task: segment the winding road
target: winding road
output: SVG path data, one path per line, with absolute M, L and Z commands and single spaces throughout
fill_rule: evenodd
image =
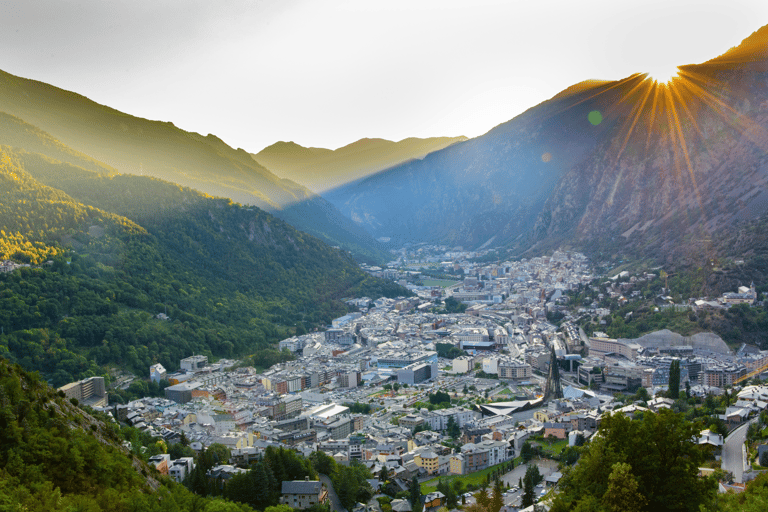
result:
M 327 489 L 331 508 L 331 512 L 348 512 L 343 506 L 334 490 L 333 485 L 329 477 L 323 474 L 319 474 L 319 478 L 322 483 Z
M 736 483 L 743 483 L 743 475 L 746 462 L 746 453 L 744 448 L 744 444 L 749 426 L 752 423 L 756 420 L 756 418 L 738 427 L 725 438 L 722 456 L 721 468 L 732 473 Z

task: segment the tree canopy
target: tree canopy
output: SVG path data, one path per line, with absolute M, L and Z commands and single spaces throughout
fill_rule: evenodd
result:
M 699 505 L 707 505 L 714 497 L 717 488 L 714 480 L 698 478 L 698 467 L 705 457 L 694 442 L 700 429 L 680 414 L 664 410 L 657 413 L 646 412 L 641 419 L 633 421 L 622 414 L 604 416 L 596 437 L 584 450 L 578 464 L 566 470 L 559 486 L 561 492 L 556 496 L 552 510 L 556 512 L 571 510 L 616 510 L 615 503 L 633 501 L 634 510 L 647 511 L 699 511 Z M 638 495 L 646 501 L 631 498 Z

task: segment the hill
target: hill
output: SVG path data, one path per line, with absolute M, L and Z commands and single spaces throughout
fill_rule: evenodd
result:
M 409 138 L 396 142 L 383 139 L 362 139 L 343 147 L 333 150 L 318 148 L 305 148 L 293 142 L 278 142 L 253 155 L 257 161 L 280 176 L 302 184 L 317 193 L 333 188 L 407 161 L 422 158 L 429 153 L 468 139 L 461 137 Z
M 232 148 L 212 134 L 205 136 L 176 128 L 174 124 L 138 118 L 96 103 L 80 95 L 39 82 L 19 77 L 0 71 L 0 112 L 15 117 L 0 120 L 5 137 L 13 132 L 11 124 L 16 123 L 16 130 L 39 130 L 77 152 L 80 163 L 83 158 L 99 161 L 101 165 L 123 173 L 151 176 L 199 190 L 213 196 L 225 197 L 245 205 L 254 205 L 290 220 L 296 227 L 352 252 L 356 256 L 365 261 L 383 261 L 388 257 L 370 236 L 336 212 L 333 206 L 307 189 L 288 180 L 279 178 L 256 162 L 245 150 Z M 49 144 L 42 146 L 26 146 L 31 139 L 23 134 L 12 134 L 4 143 L 81 165 L 70 158 L 56 153 L 58 149 Z M 283 215 L 283 208 L 292 209 Z M 28 124 L 23 127 L 18 120 Z
M 251 507 L 194 495 L 184 487 L 164 478 L 136 454 L 130 452 L 121 446 L 126 434 L 117 424 L 97 418 L 78 407 L 39 379 L 0 357 L 0 467 L 0 506 L 5 510 L 24 510 L 46 512 L 54 510 L 135 510 L 156 511 L 167 510 L 212 512 L 221 510 L 247 512 Z
M 427 155 L 423 160 L 411 161 L 324 193 L 325 197 L 375 237 L 390 237 L 397 243 L 426 241 L 473 247 L 504 247 L 519 255 L 539 253 L 558 247 L 575 248 L 598 258 L 639 258 L 665 263 L 699 264 L 715 257 L 736 256 L 735 245 L 745 246 L 746 227 L 760 224 L 768 211 L 768 118 L 764 109 L 768 101 L 766 31 L 764 27 L 736 48 L 708 62 L 682 67 L 680 75 L 668 84 L 660 84 L 639 73 L 618 81 L 588 81 L 574 86 L 479 137 Z
M 42 265 L 0 274 L 0 326 L 0 352 L 59 385 L 78 378 L 103 373 L 103 365 L 123 367 L 142 376 L 155 361 L 173 370 L 180 359 L 197 352 L 222 358 L 257 354 L 255 364 L 268 366 L 280 358 L 273 344 L 289 335 L 323 325 L 348 310 L 339 298 L 355 295 L 399 295 L 408 291 L 363 273 L 345 252 L 336 250 L 267 213 L 152 178 L 126 175 L 106 175 L 21 150 L 0 146 L 0 231 L 3 235 L 0 257 Z M 160 312 L 168 314 L 169 322 L 155 318 Z

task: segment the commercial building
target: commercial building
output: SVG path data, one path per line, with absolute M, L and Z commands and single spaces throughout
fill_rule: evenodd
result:
M 438 364 L 436 363 L 416 363 L 408 366 L 397 371 L 397 378 L 398 382 L 411 385 L 423 382 L 436 378 L 438 375 Z
M 108 395 L 106 391 L 104 377 L 91 377 L 83 380 L 67 384 L 59 388 L 60 391 L 64 392 L 66 397 L 72 399 L 76 399 L 80 403 L 92 407 L 104 407 L 108 405 Z
M 194 391 L 201 387 L 201 383 L 197 382 L 182 382 L 182 383 L 167 387 L 164 389 L 165 397 L 178 403 L 185 403 L 192 400 Z
M 437 363 L 438 359 L 436 351 L 419 351 L 413 352 L 397 351 L 393 351 L 379 357 L 377 363 L 379 368 L 403 368 L 415 363 Z
M 642 346 L 636 343 L 622 343 L 615 339 L 596 337 L 589 337 L 590 342 L 589 355 L 600 357 L 609 354 L 618 354 L 630 360 L 635 360 Z
M 194 372 L 199 370 L 203 368 L 208 365 L 208 360 L 207 356 L 201 355 L 193 355 L 180 361 L 180 369 L 186 370 L 190 372 Z

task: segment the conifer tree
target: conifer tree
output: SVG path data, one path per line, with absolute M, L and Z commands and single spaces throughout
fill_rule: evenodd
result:
M 501 483 L 498 478 L 495 482 L 491 499 L 490 504 L 489 512 L 499 512 L 504 505 L 503 500 Z
M 680 363 L 678 359 L 674 359 L 670 365 L 669 376 L 668 395 L 671 399 L 677 400 L 679 396 L 680 376 Z

